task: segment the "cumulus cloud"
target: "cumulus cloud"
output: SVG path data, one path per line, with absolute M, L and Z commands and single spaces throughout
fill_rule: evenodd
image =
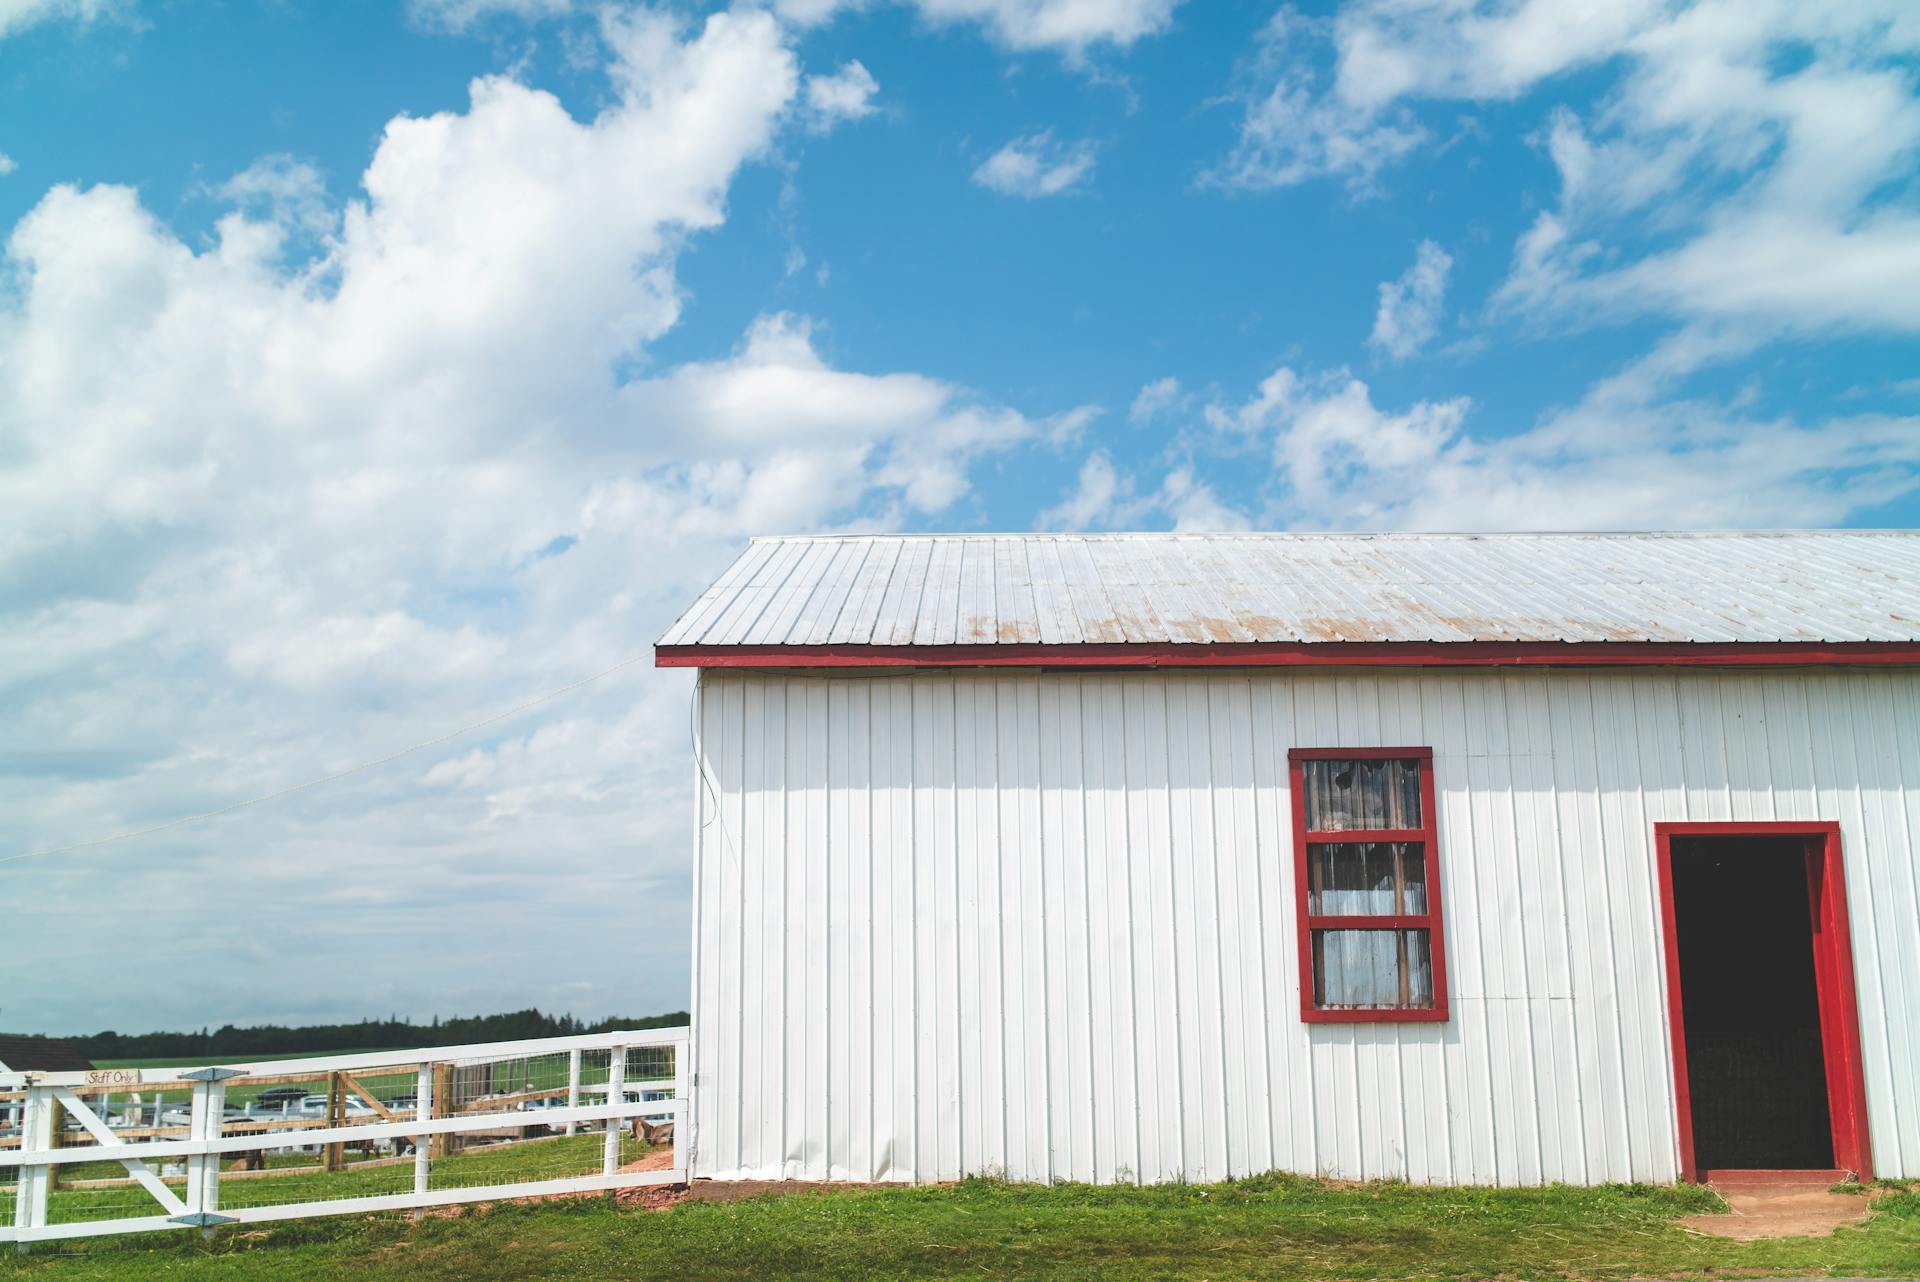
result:
M 806 317 L 770 313 L 718 359 L 660 366 L 647 353 L 684 305 L 676 261 L 690 240 L 721 222 L 733 178 L 804 116 L 804 78 L 778 22 L 742 9 L 689 28 L 645 10 L 606 20 L 612 100 L 584 120 L 547 93 L 503 77 L 476 79 L 466 109 L 390 121 L 350 199 L 338 204 L 310 164 L 274 157 L 213 190 L 230 204 L 207 239 L 180 237 L 125 187 L 54 187 L 10 233 L 0 311 L 0 725 L 0 853 L 42 849 L 217 807 L 390 753 L 643 652 L 750 532 L 883 524 L 960 502 L 976 462 L 1061 430 L 921 374 L 840 371 L 825 361 Z M 685 681 L 633 669 L 472 739 L 229 818 L 78 856 L 8 864 L 0 879 L 31 876 L 40 905 L 7 941 L 55 977 L 6 999 L 10 1022 L 69 1031 L 98 1023 L 99 1000 L 158 1024 L 572 1003 L 581 1013 L 672 1008 L 685 1000 L 682 932 L 645 926 L 684 919 Z M 79 924 L 162 906 L 180 947 L 168 972 L 129 977 Z M 582 979 L 567 989 L 547 967 L 501 970 L 497 942 L 510 934 Z M 295 993 L 259 983 L 255 962 L 330 976 Z
M 133 9 L 132 0 L 0 0 L 0 38 L 43 22 L 58 20 L 89 22 L 105 18 L 123 17 Z
M 575 10 L 574 0 L 408 0 L 408 9 L 413 18 L 424 25 L 457 32 L 465 31 L 484 19 L 500 16 L 529 21 L 552 18 Z
M 1550 324 L 1588 324 L 1651 315 L 1693 323 L 1741 323 L 1762 338 L 1790 333 L 1914 331 L 1920 321 L 1912 293 L 1898 287 L 1920 261 L 1920 224 L 1906 189 L 1920 145 L 1920 99 L 1912 60 L 1920 50 L 1920 11 L 1901 0 L 1822 6 L 1783 0 L 1629 0 L 1598 6 L 1574 0 L 1355 0 L 1325 22 L 1307 22 L 1284 10 L 1276 19 L 1251 80 L 1237 146 L 1214 176 L 1243 187 L 1278 186 L 1332 174 L 1365 191 L 1430 136 L 1415 109 L 1519 99 L 1582 72 L 1606 77 L 1607 91 L 1583 111 L 1562 102 L 1544 113 L 1536 136 L 1560 175 L 1560 200 L 1518 241 L 1499 307 Z
M 1342 178 L 1356 195 L 1372 192 L 1380 171 L 1408 155 L 1428 137 L 1425 129 L 1404 110 L 1390 112 L 1377 105 L 1360 105 L 1324 88 L 1323 78 L 1302 48 L 1313 39 L 1313 29 L 1289 8 L 1281 9 L 1261 32 L 1253 55 L 1241 73 L 1242 84 L 1236 95 L 1242 113 L 1235 144 L 1226 159 L 1203 176 L 1213 185 L 1250 190 L 1285 188 L 1328 175 Z
M 1179 381 L 1171 376 L 1158 379 L 1143 386 L 1136 395 L 1129 408 L 1128 418 L 1131 423 L 1138 425 L 1153 421 L 1185 400 L 1185 393 Z
M 868 9 L 891 3 L 913 8 L 926 23 L 942 26 L 971 25 L 980 28 L 993 42 L 1013 51 L 1054 51 L 1078 61 L 1090 50 L 1105 47 L 1125 49 L 1141 39 L 1165 31 L 1183 0 L 762 0 L 784 21 L 800 28 L 825 24 L 846 11 Z M 417 22 L 461 32 L 490 17 L 503 16 L 531 22 L 591 8 L 575 0 L 409 0 L 409 7 Z M 10 0 L 15 4 L 100 9 L 119 0 Z M 0 23 L 4 20 L 6 0 L 0 0 Z
M 1427 239 L 1418 245 L 1414 264 L 1400 278 L 1379 285 L 1379 301 L 1369 343 L 1395 359 L 1403 361 L 1431 341 L 1439 327 L 1452 258 L 1435 243 Z
M 1264 524 L 1308 528 L 1453 529 L 1659 528 L 1832 525 L 1920 490 L 1920 418 L 1867 415 L 1809 424 L 1744 416 L 1722 404 L 1669 397 L 1673 365 L 1657 355 L 1597 384 L 1579 403 L 1517 433 L 1473 428 L 1473 404 L 1462 396 L 1383 407 L 1367 384 L 1343 370 L 1314 373 L 1278 368 L 1244 402 L 1210 404 L 1206 416 L 1227 449 L 1265 457 L 1270 467 L 1260 515 Z
M 858 60 L 851 60 L 831 75 L 811 75 L 805 82 L 805 97 L 810 129 L 824 133 L 840 123 L 864 118 L 876 111 L 872 100 L 879 86 L 869 71 Z
M 1040 512 L 1034 521 L 1038 529 L 1109 530 L 1132 528 L 1170 528 L 1183 533 L 1251 529 L 1251 521 L 1247 514 L 1222 500 L 1212 487 L 1198 478 L 1191 463 L 1172 467 L 1163 474 L 1158 485 L 1142 489 L 1134 472 L 1119 470 L 1107 450 L 1097 449 L 1089 453 L 1078 472 L 1074 488 L 1059 503 Z
M 1011 139 L 973 171 L 973 181 L 978 185 L 1003 194 L 1034 198 L 1065 194 L 1082 186 L 1093 176 L 1097 148 L 1091 141 L 1066 142 L 1055 138 L 1049 129 Z
M 0 176 L 5 176 L 15 171 L 17 164 L 12 157 L 0 151 Z
M 979 24 L 996 42 L 1014 51 L 1053 50 L 1077 59 L 1096 46 L 1123 48 L 1166 29 L 1182 0 L 898 0 L 913 6 L 925 21 L 943 25 L 970 23 Z M 786 20 L 802 25 L 822 24 L 845 10 L 869 8 L 883 0 L 772 0 L 776 11 Z

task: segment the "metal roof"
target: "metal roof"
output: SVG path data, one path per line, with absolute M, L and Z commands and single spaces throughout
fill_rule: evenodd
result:
M 1584 642 L 1709 643 L 1899 643 L 1920 641 L 1920 531 L 1490 534 L 1217 534 L 862 536 L 758 538 L 660 640 L 660 647 L 1095 645 L 1134 644 Z

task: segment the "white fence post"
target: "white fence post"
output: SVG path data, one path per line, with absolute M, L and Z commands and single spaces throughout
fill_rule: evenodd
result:
M 416 1122 L 423 1122 L 431 1118 L 434 1105 L 433 1095 L 434 1065 L 430 1060 L 418 1065 L 416 1089 Z M 429 1191 L 431 1135 L 425 1132 L 414 1135 L 414 1192 L 423 1196 Z
M 20 1167 L 16 1188 L 15 1231 L 46 1226 L 48 1220 L 49 1190 L 56 1167 L 44 1165 L 29 1165 Z M 42 1151 L 51 1148 L 56 1137 L 53 1130 L 52 1089 L 45 1087 L 27 1086 L 23 1105 L 21 1143 L 23 1151 Z M 23 1239 L 18 1242 L 18 1252 L 25 1254 L 30 1245 Z
M 205 1117 L 202 1124 L 204 1140 L 218 1140 L 223 1137 L 226 1087 L 224 1080 L 216 1078 L 205 1084 Z M 207 1155 L 202 1164 L 202 1177 L 204 1184 L 200 1209 L 207 1214 L 218 1213 L 220 1202 L 220 1189 L 219 1184 L 223 1155 L 216 1152 Z M 209 1226 L 205 1232 L 211 1237 L 212 1230 Z
M 186 1216 L 206 1227 L 204 1217 L 217 1212 L 220 1155 L 193 1153 L 185 1157 L 186 1179 L 185 1199 Z M 195 1142 L 218 1138 L 220 1133 L 218 1099 L 224 1096 L 224 1087 L 215 1080 L 201 1079 L 193 1082 L 190 1099 L 189 1138 Z
M 610 1049 L 607 1099 L 609 1108 L 606 1127 L 603 1167 L 603 1175 L 611 1176 L 618 1172 L 621 1138 L 626 1120 L 615 1112 L 625 1101 L 624 1083 L 626 1046 L 615 1046 Z
M 571 1109 L 578 1107 L 581 1076 L 581 1050 L 576 1047 L 569 1052 L 569 1061 L 567 1107 Z M 565 1133 L 569 1138 L 576 1134 L 577 1124 L 571 1121 L 566 1124 Z
M 685 1178 L 691 1150 L 693 1116 L 690 1086 L 690 1057 L 691 1039 L 673 1047 L 674 1061 L 674 1094 L 677 1104 L 673 1119 L 672 1141 L 673 1145 L 673 1168 Z M 686 1138 L 683 1148 L 683 1134 Z

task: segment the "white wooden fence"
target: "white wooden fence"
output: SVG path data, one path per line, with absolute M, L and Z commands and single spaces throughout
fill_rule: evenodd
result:
M 18 1138 L 0 1138 L 0 1195 L 0 1220 L 11 1192 L 11 1239 L 21 1245 L 48 1240 L 437 1206 L 686 1182 L 677 1124 L 670 1167 L 622 1170 L 622 1135 L 634 1119 L 678 1120 L 687 1101 L 687 1029 L 678 1028 L 179 1069 L 119 1069 L 61 1073 L 0 1073 L 0 1105 L 19 1118 Z M 323 1115 L 265 1108 L 257 1098 L 266 1083 L 326 1082 Z M 322 1155 L 325 1164 L 302 1171 L 228 1172 L 222 1166 L 245 1153 L 282 1154 L 310 1148 Z M 62 1169 L 105 1161 L 124 1166 L 125 1179 L 61 1181 Z M 344 1162 L 345 1146 L 368 1150 L 369 1161 Z M 168 1092 L 191 1102 L 188 1108 L 163 1108 Z M 411 1145 L 411 1189 L 405 1190 L 407 1160 L 398 1150 Z M 340 1184 L 348 1196 L 326 1196 L 328 1183 Z M 370 1195 L 356 1191 L 371 1183 L 387 1187 Z M 634 1064 L 654 1070 L 652 1077 L 632 1074 Z M 230 1095 L 247 1097 L 243 1108 L 229 1105 Z M 597 1128 L 598 1142 L 578 1137 Z M 395 1156 L 372 1160 L 385 1147 Z

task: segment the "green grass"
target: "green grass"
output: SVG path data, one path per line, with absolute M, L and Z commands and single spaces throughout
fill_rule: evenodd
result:
M 306 1221 L 259 1231 L 114 1240 L 0 1260 L 0 1278 L 24 1282 L 138 1278 L 278 1282 L 552 1278 L 685 1279 L 1040 1278 L 1130 1282 L 1134 1279 L 1656 1278 L 1769 1274 L 1920 1276 L 1920 1195 L 1910 1188 L 1884 1193 L 1870 1222 L 1827 1238 L 1741 1243 L 1688 1235 L 1673 1217 L 1716 1207 L 1713 1194 L 1697 1188 L 1424 1189 L 1395 1184 L 1337 1187 L 1294 1177 L 1270 1176 L 1218 1185 L 1136 1188 L 1033 1187 L 974 1180 L 952 1188 L 835 1191 L 725 1203 L 686 1203 L 662 1213 L 623 1208 L 598 1198 L 491 1209 L 414 1222 L 395 1216 Z

